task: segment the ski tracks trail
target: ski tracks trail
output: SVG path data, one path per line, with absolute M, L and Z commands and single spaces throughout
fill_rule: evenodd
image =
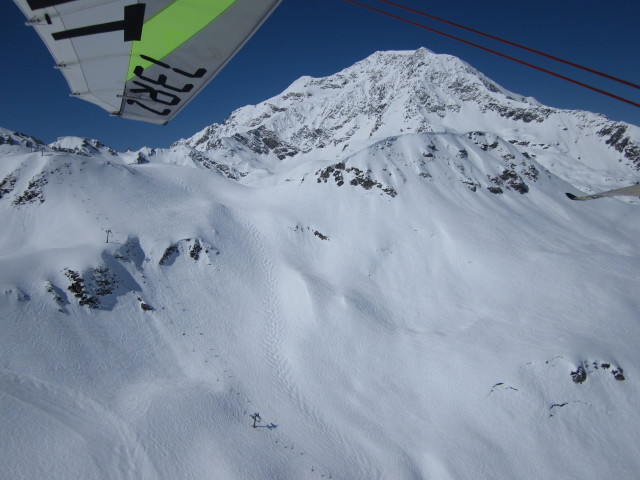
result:
M 375 468 L 366 452 L 343 436 L 326 418 L 318 407 L 313 404 L 300 387 L 301 382 L 296 379 L 295 370 L 290 361 L 286 348 L 286 310 L 281 299 L 287 294 L 282 272 L 278 271 L 272 260 L 273 251 L 268 246 L 267 241 L 254 224 L 247 217 L 240 217 L 242 226 L 249 234 L 250 241 L 255 249 L 257 263 L 256 267 L 261 273 L 263 280 L 259 293 L 262 307 L 262 317 L 265 321 L 266 332 L 262 341 L 267 364 L 270 368 L 279 401 L 285 404 L 292 404 L 301 416 L 297 417 L 306 424 L 301 430 L 307 436 L 312 436 L 315 442 L 321 443 L 323 448 L 328 455 L 319 455 L 318 458 L 335 458 L 340 455 L 357 470 L 349 472 L 349 477 L 374 479 L 382 478 L 383 474 Z M 342 478 L 334 473 L 331 478 Z M 310 456 L 316 457 L 313 453 L 309 451 Z M 312 471 L 319 472 L 318 468 Z M 263 392 L 268 394 L 273 392 Z
M 92 461 L 100 473 L 100 479 L 117 480 L 134 478 L 157 479 L 158 475 L 137 435 L 125 421 L 86 395 L 63 387 L 45 382 L 28 375 L 20 375 L 7 370 L 0 370 L 0 392 L 34 408 L 55 420 L 79 436 L 88 445 Z

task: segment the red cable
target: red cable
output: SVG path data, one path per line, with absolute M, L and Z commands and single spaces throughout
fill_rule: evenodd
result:
M 589 85 L 554 72 L 493 50 L 477 44 L 423 25 L 401 17 L 358 2 L 354 0 L 344 0 L 344 1 L 378 13 L 404 22 L 466 44 L 518 63 L 540 71 L 575 84 L 610 97 L 634 106 L 640 108 L 640 104 L 614 94 Z
M 430 18 L 434 20 L 454 26 L 501 42 L 536 54 L 589 72 L 609 79 L 635 88 L 640 89 L 640 85 L 618 78 L 591 68 L 580 65 L 528 47 L 501 38 L 493 35 L 482 32 L 478 30 L 461 25 L 414 9 L 385 0 L 378 0 L 381 2 L 423 16 Z

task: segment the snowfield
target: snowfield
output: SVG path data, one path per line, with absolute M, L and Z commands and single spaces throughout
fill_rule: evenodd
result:
M 640 468 L 639 376 L 640 305 L 639 200 L 627 197 L 573 203 L 563 195 L 627 186 L 637 181 L 640 168 L 640 129 L 590 113 L 555 110 L 504 90 L 459 60 L 420 49 L 415 52 L 380 52 L 331 78 L 301 78 L 279 97 L 234 112 L 229 119 L 165 150 L 148 148 L 135 152 L 116 152 L 95 140 L 67 137 L 47 146 L 26 135 L 0 129 L 0 479 L 438 479 L 635 479 Z

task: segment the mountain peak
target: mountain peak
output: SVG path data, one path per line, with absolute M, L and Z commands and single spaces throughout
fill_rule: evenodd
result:
M 500 143 L 522 146 L 522 154 L 544 157 L 543 167 L 557 166 L 560 158 L 566 158 L 567 172 L 566 179 L 571 180 L 571 171 L 577 163 L 596 172 L 594 179 L 612 175 L 611 157 L 615 158 L 634 174 L 640 167 L 639 129 L 590 112 L 566 111 L 545 106 L 533 99 L 508 91 L 465 62 L 453 56 L 433 53 L 424 47 L 414 51 L 394 51 L 378 52 L 333 75 L 317 78 L 307 76 L 299 78 L 280 94 L 256 105 L 247 106 L 234 111 L 224 123 L 211 125 L 192 137 L 174 144 L 191 150 L 196 162 L 214 164 L 236 172 L 236 176 L 266 169 L 273 172 L 283 160 L 292 159 L 299 165 L 304 157 L 313 160 L 319 157 L 338 164 L 377 144 L 407 135 L 420 134 L 439 135 L 445 133 L 460 136 L 487 134 Z M 566 144 L 577 145 L 575 156 L 567 156 Z
M 64 136 L 66 137 L 61 137 L 49 145 L 50 148 L 56 151 L 68 153 L 72 153 L 84 156 L 88 156 L 97 153 L 107 153 L 113 155 L 117 154 L 115 150 L 107 146 L 99 140 L 73 136 Z
M 44 146 L 43 142 L 31 136 L 18 132 L 11 131 L 4 128 L 0 128 L 0 145 L 16 145 L 31 148 L 38 148 Z
M 179 142 L 204 151 L 216 148 L 224 138 L 243 136 L 246 143 L 253 143 L 251 131 L 271 132 L 269 137 L 277 137 L 279 141 L 270 141 L 281 150 L 275 155 L 280 159 L 302 152 L 333 147 L 340 151 L 356 141 L 378 140 L 408 132 L 426 132 L 449 131 L 460 133 L 482 129 L 488 130 L 503 118 L 502 124 L 518 119 L 525 122 L 544 121 L 554 110 L 542 106 L 534 100 L 508 91 L 489 79 L 466 63 L 453 56 L 436 54 L 424 48 L 413 51 L 399 51 L 377 52 L 336 74 L 320 78 L 302 77 L 294 82 L 281 94 L 257 105 L 244 107 L 233 112 L 223 124 L 212 125 L 189 139 Z

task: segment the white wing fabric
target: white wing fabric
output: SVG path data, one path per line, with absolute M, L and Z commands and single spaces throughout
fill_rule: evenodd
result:
M 218 73 L 276 8 L 282 0 L 14 0 L 47 46 L 70 87 L 72 95 L 100 106 L 113 115 L 159 124 L 166 124 Z

